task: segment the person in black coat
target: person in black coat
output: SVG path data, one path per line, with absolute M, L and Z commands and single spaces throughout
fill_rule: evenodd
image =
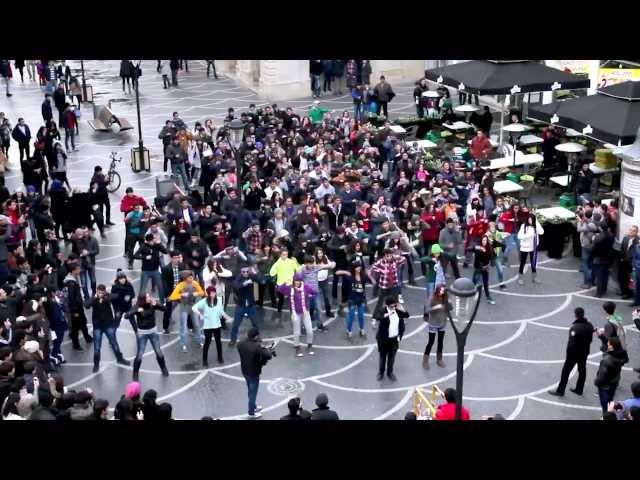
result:
M 66 108 L 66 95 L 62 84 L 53 92 L 53 98 L 54 104 L 59 113 L 59 118 L 58 125 L 63 125 L 63 115 Z
M 53 118 L 53 109 L 51 106 L 51 97 L 48 93 L 44 96 L 44 100 L 42 102 L 42 118 L 44 121 L 45 125 L 50 122 Z
M 396 298 L 392 297 L 388 297 L 385 302 L 385 308 L 382 308 L 375 312 L 374 317 L 379 323 L 378 329 L 376 337 L 380 357 L 379 366 L 379 371 L 377 377 L 378 382 L 382 380 L 386 369 L 387 375 L 390 380 L 395 381 L 396 377 L 393 372 L 395 357 L 396 353 L 405 330 L 405 319 L 410 316 L 403 307 L 399 306 Z
M 71 326 L 70 336 L 74 350 L 83 350 L 79 342 L 78 335 L 81 331 L 87 344 L 91 343 L 93 339 L 89 333 L 87 327 L 87 321 L 84 310 L 84 305 L 80 283 L 80 277 L 81 267 L 79 262 L 73 262 L 70 267 L 70 273 L 65 277 L 63 285 L 66 292 L 67 308 L 69 314 Z
M 314 409 L 311 413 L 311 420 L 317 420 L 332 421 L 339 420 L 339 417 L 337 413 L 329 408 L 328 403 L 329 403 L 328 396 L 324 393 L 320 393 L 316 398 L 316 404 L 318 408 Z
M 622 347 L 619 338 L 613 337 L 608 340 L 607 345 L 607 350 L 604 354 L 599 366 L 594 383 L 598 389 L 599 396 L 603 414 L 607 412 L 609 402 L 613 401 L 619 383 L 622 368 L 629 360 L 628 354 Z
M 120 76 L 122 79 L 122 88 L 124 93 L 126 93 L 125 88 L 125 80 L 128 87 L 130 94 L 131 92 L 131 79 L 133 76 L 134 67 L 133 63 L 129 60 L 121 60 L 120 67 Z
M 237 347 L 240 358 L 241 365 L 241 369 L 246 381 L 248 390 L 248 414 L 249 418 L 260 418 L 262 407 L 256 405 L 259 384 L 263 366 L 274 356 L 276 351 L 262 347 L 258 329 L 254 327 L 249 329 L 246 339 L 238 343 Z
M 176 286 L 181 280 L 181 272 L 188 269 L 182 261 L 182 256 L 180 252 L 176 250 L 170 251 L 170 263 L 161 268 L 161 276 L 164 289 L 164 292 L 173 292 Z M 163 328 L 164 334 L 170 334 L 169 330 L 174 303 L 175 302 L 167 302 L 163 318 Z M 189 316 L 189 321 L 191 320 L 191 316 Z
M 129 366 L 130 362 L 124 359 L 123 355 L 119 346 L 116 335 L 117 324 L 114 316 L 110 297 L 106 289 L 105 285 L 101 284 L 96 288 L 96 293 L 91 303 L 92 309 L 92 314 L 94 349 L 94 362 L 93 373 L 98 372 L 100 363 L 102 339 L 102 334 L 106 335 L 118 363 L 124 365 Z
M 14 128 L 12 132 L 12 137 L 18 144 L 19 149 L 20 161 L 22 162 L 26 152 L 26 158 L 30 158 L 30 146 L 31 134 L 28 124 L 27 126 L 23 118 L 19 118 L 18 123 Z
M 289 400 L 288 405 L 289 414 L 284 416 L 280 418 L 280 420 L 295 421 L 306 420 L 310 420 L 312 415 L 309 411 L 302 409 L 302 403 L 301 398 L 297 397 Z
M 569 389 L 574 393 L 582 396 L 586 377 L 586 363 L 590 350 L 590 346 L 593 339 L 594 327 L 584 316 L 584 309 L 579 307 L 574 310 L 575 320 L 569 330 L 569 336 L 566 351 L 566 358 L 562 370 L 560 382 L 555 390 L 549 391 L 548 393 L 555 396 L 564 396 L 570 373 L 576 364 L 578 368 L 578 379 L 575 388 Z
M 173 59 L 174 60 L 170 60 L 170 65 L 172 80 L 172 85 L 174 86 L 178 86 L 178 84 L 177 73 L 180 67 L 180 63 L 179 60 Z
M 638 228 L 635 224 L 629 227 L 628 234 L 624 236 L 621 245 L 620 254 L 618 262 L 618 282 L 622 299 L 631 299 L 634 293 L 630 290 L 629 285 L 631 274 L 633 270 L 632 265 L 633 253 L 638 244 L 639 239 L 638 234 Z

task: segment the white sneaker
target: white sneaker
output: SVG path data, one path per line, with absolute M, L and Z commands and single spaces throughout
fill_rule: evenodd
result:
M 187 346 L 182 346 L 182 352 L 186 353 L 187 351 Z
M 398 297 L 398 301 L 400 304 L 404 304 L 404 300 L 402 295 L 399 295 Z
M 263 410 L 263 406 L 259 405 L 257 405 L 255 409 L 256 414 L 257 412 L 261 412 Z
M 376 320 L 372 320 L 371 326 L 373 327 L 371 328 L 375 330 L 377 327 L 377 322 Z
M 256 419 L 258 419 L 262 417 L 262 414 L 257 411 L 252 415 L 248 414 L 247 417 L 247 419 L 251 420 Z

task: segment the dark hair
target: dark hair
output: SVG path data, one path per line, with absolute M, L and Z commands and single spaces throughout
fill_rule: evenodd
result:
M 179 257 L 181 254 L 182 253 L 177 250 L 171 250 L 169 255 L 173 258 L 174 257 Z
M 299 410 L 300 406 L 300 398 L 296 397 L 289 400 L 288 404 L 288 408 L 291 415 L 293 415 Z
M 636 381 L 631 384 L 631 391 L 634 398 L 640 398 L 640 381 Z
M 171 420 L 172 418 L 172 405 L 169 403 L 165 402 L 161 404 L 159 404 L 157 410 L 158 420 L 165 421 Z
M 0 375 L 5 376 L 7 376 L 10 372 L 14 370 L 15 366 L 14 362 L 10 361 L 7 361 L 0 364 Z
M 584 309 L 581 307 L 577 307 L 576 309 L 575 307 L 574 313 L 576 317 L 581 319 L 584 318 Z
M 201 418 L 201 421 L 213 421 L 214 419 L 210 416 L 205 416 Z
M 444 392 L 445 399 L 448 403 L 452 403 L 456 402 L 457 398 L 457 391 L 453 388 L 447 388 Z
M 98 399 L 94 401 L 93 409 L 94 417 L 98 418 L 101 417 L 102 412 L 108 409 L 109 403 L 107 400 L 103 399 Z
M 610 315 L 614 314 L 616 307 L 615 303 L 614 303 L 610 301 L 604 303 L 603 307 L 602 307 L 605 312 Z
M 634 406 L 630 408 L 629 413 L 630 419 L 633 421 L 640 421 L 640 407 Z
M 619 350 L 623 347 L 622 346 L 620 339 L 617 337 L 612 337 L 608 339 L 608 343 L 612 344 L 613 350 Z
M 416 415 L 413 411 L 410 411 L 405 414 L 404 419 L 406 421 L 413 421 L 417 420 L 417 416 Z
M 605 421 L 616 421 L 618 420 L 616 414 L 613 412 L 604 412 L 602 420 Z
M 39 387 L 37 392 L 39 405 L 43 407 L 48 408 L 53 404 L 54 398 L 50 391 L 47 384 L 47 387 L 43 386 Z
M 116 404 L 114 411 L 114 418 L 121 421 L 132 420 L 136 420 L 134 412 L 134 406 L 133 401 L 124 397 Z
M 446 287 L 446 284 L 441 283 L 437 285 L 436 284 L 434 291 L 434 292 L 431 298 L 431 305 L 433 306 L 441 303 L 445 305 L 446 306 L 448 302 L 448 295 Z M 438 291 L 442 288 L 444 288 L 444 294 L 442 297 L 438 296 Z
M 15 415 L 19 415 L 17 405 L 20 400 L 20 395 L 16 392 L 11 392 L 7 398 L 2 414 L 3 417 L 8 415 L 12 413 Z

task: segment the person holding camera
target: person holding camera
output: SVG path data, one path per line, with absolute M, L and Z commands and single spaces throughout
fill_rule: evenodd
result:
M 241 369 L 246 381 L 248 390 L 248 419 L 255 419 L 260 418 L 262 407 L 256 404 L 261 373 L 263 368 L 272 357 L 276 356 L 275 345 L 273 344 L 268 348 L 263 347 L 260 340 L 259 331 L 255 326 L 248 330 L 247 338 L 238 343 L 238 352 L 240 357 Z

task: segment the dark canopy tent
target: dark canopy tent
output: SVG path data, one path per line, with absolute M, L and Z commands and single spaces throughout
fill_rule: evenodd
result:
M 480 95 L 489 95 L 512 94 L 511 89 L 517 85 L 520 89 L 519 93 L 549 91 L 556 82 L 564 90 L 589 88 L 590 82 L 588 78 L 583 77 L 572 74 L 528 60 L 510 61 L 486 60 L 474 60 L 453 65 L 426 70 L 425 77 L 429 80 L 436 82 L 442 77 L 441 83 L 449 87 L 458 88 L 462 82 L 465 92 Z
M 588 126 L 593 130 L 587 135 L 600 141 L 618 145 L 625 145 L 633 143 L 640 125 L 640 82 L 629 81 L 603 88 L 594 95 L 530 108 L 528 118 L 581 131 Z M 558 122 L 551 122 L 554 115 L 558 117 Z

